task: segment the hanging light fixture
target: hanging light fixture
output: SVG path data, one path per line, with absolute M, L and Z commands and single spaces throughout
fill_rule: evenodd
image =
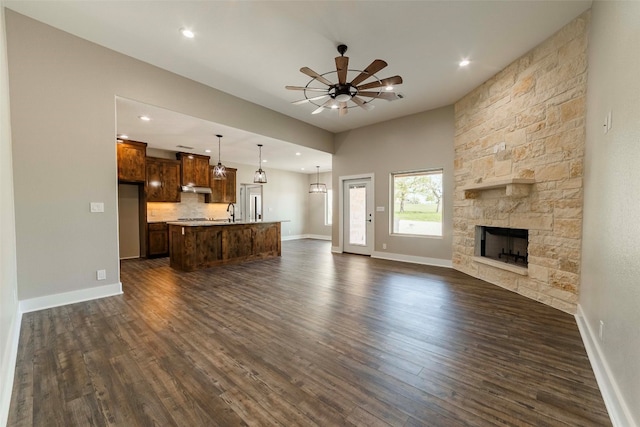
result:
M 255 172 L 254 177 L 254 183 L 267 183 L 267 179 L 266 172 L 262 170 L 261 165 L 262 164 L 261 153 L 262 144 L 257 144 L 259 148 L 259 169 Z
M 319 166 L 316 166 L 317 170 L 317 179 L 315 183 L 310 184 L 309 193 L 327 193 L 327 189 L 326 184 L 322 183 L 320 183 L 319 174 Z
M 217 135 L 219 142 L 218 140 L 219 150 L 218 163 L 214 167 L 212 173 L 212 178 L 215 180 L 225 180 L 226 178 L 226 170 L 225 166 L 221 164 L 220 149 L 222 135 Z

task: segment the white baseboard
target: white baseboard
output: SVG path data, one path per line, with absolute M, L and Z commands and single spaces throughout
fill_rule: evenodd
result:
M 418 264 L 433 266 L 452 268 L 452 260 L 432 258 L 428 257 L 423 257 L 408 255 L 384 252 L 374 251 L 370 257 L 374 258 L 397 261 Z
M 341 253 L 343 252 L 339 246 L 332 246 L 331 248 L 331 252 L 334 253 Z
M 312 234 L 304 234 L 300 235 L 281 236 L 281 241 L 297 240 L 304 239 L 328 240 L 331 240 L 331 236 L 318 235 Z
M 21 313 L 26 313 L 85 301 L 122 294 L 122 284 L 119 282 L 114 284 L 106 285 L 57 294 L 49 295 L 20 301 L 19 305 Z
M 7 424 L 11 400 L 18 349 L 22 315 L 18 306 L 16 312 L 12 319 L 8 337 L 6 342 L 7 350 L 2 361 L 2 372 L 0 372 L 0 381 L 1 387 L 0 391 L 2 398 L 0 402 L 0 425 L 3 426 Z
M 631 413 L 625 402 L 615 379 L 605 359 L 596 334 L 592 329 L 579 303 L 575 317 L 590 363 L 593 370 L 606 407 L 608 411 L 611 421 L 614 427 L 639 427 L 633 420 Z

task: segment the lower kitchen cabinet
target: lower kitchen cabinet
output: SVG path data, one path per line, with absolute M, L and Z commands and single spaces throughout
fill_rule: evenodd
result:
M 160 222 L 156 223 L 147 223 L 147 257 L 149 258 L 169 256 L 169 230 L 166 222 Z

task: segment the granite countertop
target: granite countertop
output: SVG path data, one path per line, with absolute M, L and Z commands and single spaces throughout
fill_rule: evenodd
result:
M 280 223 L 284 222 L 288 222 L 291 220 L 272 220 L 250 221 L 245 221 L 241 220 L 239 221 L 231 222 L 224 220 L 189 220 L 187 221 L 167 221 L 167 224 L 171 225 L 186 226 L 190 227 L 203 226 L 221 226 L 236 225 L 259 224 Z

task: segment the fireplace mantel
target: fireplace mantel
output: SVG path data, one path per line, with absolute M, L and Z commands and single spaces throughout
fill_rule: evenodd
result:
M 528 196 L 532 185 L 535 183 L 535 179 L 521 178 L 506 178 L 508 179 L 496 180 L 490 180 L 478 183 L 470 184 L 462 187 L 462 189 L 465 193 L 465 198 L 470 199 L 478 197 L 478 192 L 496 189 L 505 188 L 506 196 L 515 197 L 524 197 Z

